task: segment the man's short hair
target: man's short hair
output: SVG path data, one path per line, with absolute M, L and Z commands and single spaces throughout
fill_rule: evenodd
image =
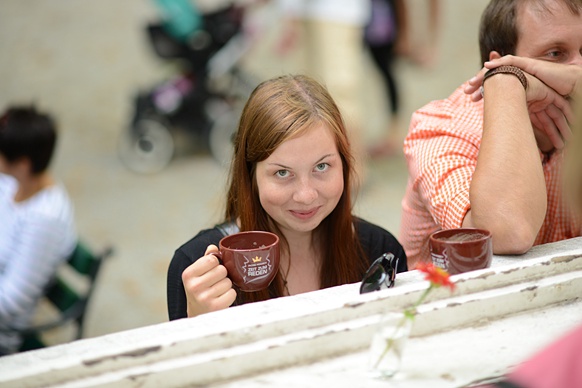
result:
M 537 6 L 543 11 L 552 12 L 549 8 L 546 0 L 491 0 L 483 12 L 480 23 L 479 36 L 479 40 L 481 60 L 481 65 L 485 62 L 489 60 L 489 55 L 491 51 L 495 51 L 502 55 L 514 55 L 518 44 L 519 34 L 517 23 L 518 7 L 533 4 Z M 578 15 L 582 12 L 582 0 L 558 0 L 568 7 L 573 14 Z
M 7 109 L 0 118 L 0 152 L 9 163 L 14 162 L 24 157 L 30 160 L 31 164 L 31 173 L 36 174 L 41 173 L 47 169 L 53 154 L 56 142 L 57 134 L 53 119 L 49 115 L 38 112 L 34 107 L 13 106 Z

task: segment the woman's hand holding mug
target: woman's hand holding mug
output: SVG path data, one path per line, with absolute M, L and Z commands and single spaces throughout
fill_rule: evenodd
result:
M 259 291 L 268 287 L 278 272 L 280 258 L 279 243 L 279 237 L 273 233 L 261 231 L 248 231 L 233 234 L 222 238 L 219 243 L 220 250 L 214 245 L 209 245 L 206 250 L 205 255 L 184 270 L 182 277 L 187 299 L 187 312 L 189 317 L 227 308 L 234 303 L 237 294 L 233 284 L 239 291 L 250 292 Z
M 206 250 L 205 255 L 184 270 L 182 277 L 187 300 L 187 311 L 188 317 L 192 317 L 209 312 L 225 309 L 232 305 L 236 298 L 236 292 L 233 287 L 232 281 L 228 278 L 226 267 L 222 265 L 214 253 L 218 252 L 218 248 L 214 245 L 209 245 Z

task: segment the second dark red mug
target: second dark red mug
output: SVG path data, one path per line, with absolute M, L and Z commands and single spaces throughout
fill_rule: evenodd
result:
M 453 229 L 441 230 L 432 234 L 430 237 L 429 243 L 432 261 L 434 265 L 445 270 L 450 274 L 457 274 L 479 269 L 488 268 L 491 264 L 493 252 L 492 245 L 492 239 L 490 231 L 484 229 L 468 228 Z

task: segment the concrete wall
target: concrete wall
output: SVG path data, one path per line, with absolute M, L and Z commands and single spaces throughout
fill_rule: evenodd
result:
M 386 381 L 375 381 L 366 375 L 367 351 L 381 313 L 399 312 L 415 303 L 429 285 L 419 271 L 409 271 L 398 276 L 395 287 L 378 292 L 358 295 L 358 284 L 351 284 L 294 296 L 245 305 L 190 319 L 185 319 L 6 357 L 0 365 L 0 386 L 38 387 L 55 386 L 167 387 L 194 386 L 237 386 L 319 387 L 326 383 L 339 387 L 368 386 L 385 386 Z M 474 386 L 470 382 L 500 376 L 541 348 L 580 324 L 582 276 L 582 238 L 536 247 L 525 256 L 494 256 L 492 267 L 450 277 L 456 286 L 453 292 L 444 287 L 433 291 L 418 307 L 409 342 L 404 351 L 405 378 L 398 379 L 398 387 L 447 387 Z

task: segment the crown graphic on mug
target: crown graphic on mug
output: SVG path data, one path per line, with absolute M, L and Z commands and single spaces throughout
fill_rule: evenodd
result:
M 213 254 L 218 257 L 226 268 L 230 279 L 241 291 L 250 292 L 263 290 L 268 287 L 275 277 L 278 271 L 280 258 L 279 237 L 274 233 L 263 231 L 246 231 L 229 235 L 221 239 L 219 243 L 219 252 Z

